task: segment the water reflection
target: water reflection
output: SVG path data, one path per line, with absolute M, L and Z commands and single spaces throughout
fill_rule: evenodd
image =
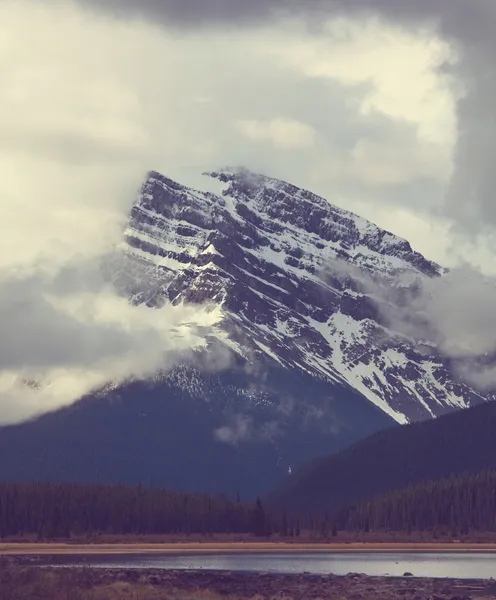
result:
M 344 575 L 351 572 L 372 575 L 381 575 L 402 576 L 407 571 L 418 577 L 455 578 L 481 578 L 488 579 L 496 576 L 496 554 L 485 554 L 463 553 L 458 554 L 440 553 L 325 553 L 300 554 L 247 554 L 160 556 L 156 555 L 141 556 L 75 557 L 62 557 L 56 560 L 58 564 L 77 566 L 83 565 L 98 568 L 122 568 L 196 570 L 217 570 L 280 573 L 303 573 Z

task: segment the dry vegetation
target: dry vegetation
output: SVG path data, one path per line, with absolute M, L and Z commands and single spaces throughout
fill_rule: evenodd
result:
M 103 533 L 62 537 L 56 537 L 39 540 L 35 534 L 7 535 L 0 537 L 0 555 L 8 549 L 17 547 L 22 551 L 37 553 L 61 545 L 69 546 L 67 552 L 78 553 L 77 547 L 98 546 L 111 546 L 112 551 L 119 552 L 119 548 L 154 547 L 170 548 L 181 551 L 191 546 L 216 549 L 220 547 L 247 550 L 256 546 L 268 551 L 272 548 L 279 549 L 285 546 L 299 551 L 312 550 L 318 545 L 324 550 L 353 548 L 354 544 L 365 545 L 370 548 L 379 545 L 384 549 L 400 545 L 406 549 L 410 549 L 412 545 L 430 546 L 434 549 L 443 550 L 448 546 L 459 550 L 461 545 L 467 549 L 476 549 L 482 545 L 486 545 L 496 552 L 496 531 L 472 531 L 468 534 L 459 533 L 455 538 L 450 531 L 439 531 L 436 540 L 430 532 L 420 531 L 405 532 L 391 531 L 358 531 L 354 532 L 339 531 L 337 535 L 324 537 L 319 534 L 303 530 L 299 537 L 285 537 L 275 532 L 269 537 L 259 537 L 252 534 L 218 533 L 205 535 L 200 533 L 182 534 L 109 534 Z
M 0 569 L 0 600 L 165 600 L 218 600 L 219 595 L 209 591 L 188 591 L 177 589 L 164 589 L 146 578 L 136 577 L 127 574 L 124 581 L 117 571 L 113 577 L 103 576 L 99 573 L 88 569 L 48 569 L 4 564 Z
M 10 541 L 0 542 L 0 557 L 17 556 L 44 556 L 123 555 L 136 554 L 145 555 L 190 554 L 277 553 L 306 553 L 319 552 L 323 553 L 370 552 L 410 552 L 435 553 L 439 552 L 460 553 L 496 553 L 496 541 L 492 535 L 454 540 L 434 541 L 413 536 L 409 538 L 368 535 L 357 539 L 344 537 L 320 543 L 282 540 L 258 540 L 250 539 L 233 541 L 204 539 L 170 542 L 146 536 L 125 539 L 80 541 L 64 540 L 49 542 Z

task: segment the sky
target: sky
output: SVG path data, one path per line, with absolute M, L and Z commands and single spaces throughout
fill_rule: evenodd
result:
M 0 0 L 0 331 L 0 422 L 16 421 L 69 402 L 107 380 L 146 375 L 164 363 L 164 351 L 190 349 L 199 343 L 194 325 L 212 324 L 219 316 L 202 310 L 166 308 L 152 323 L 146 310 L 133 310 L 99 276 L 100 259 L 119 241 L 125 220 L 144 175 L 150 168 L 194 186 L 202 171 L 226 165 L 241 165 L 306 187 L 404 237 L 426 256 L 467 275 L 482 299 L 477 331 L 486 329 L 496 295 L 491 284 L 475 285 L 484 274 L 494 276 L 495 172 L 491 161 L 496 152 L 495 90 L 496 4 L 491 0 L 251 0 Z M 467 296 L 460 293 L 460 310 L 467 310 Z M 463 290 L 466 280 L 456 275 L 457 290 Z M 26 391 L 25 380 L 43 382 Z M 459 321 L 455 304 L 452 319 Z

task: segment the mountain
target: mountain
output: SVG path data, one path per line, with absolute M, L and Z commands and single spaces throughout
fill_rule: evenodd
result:
M 391 425 L 391 420 L 351 389 L 336 388 L 323 381 L 275 368 L 256 375 L 241 361 L 226 372 L 208 374 L 190 366 L 179 366 L 165 377 L 151 382 L 137 382 L 83 399 L 74 405 L 23 424 L 0 428 L 0 480 L 13 482 L 30 481 L 59 481 L 137 484 L 141 482 L 180 491 L 240 493 L 244 499 L 252 498 L 273 486 L 287 474 L 288 470 L 327 452 L 333 452 L 373 431 Z
M 158 307 L 165 302 L 211 303 L 221 307 L 225 318 L 215 337 L 245 359 L 271 359 L 286 370 L 295 370 L 339 385 L 350 386 L 397 422 L 405 423 L 432 417 L 485 400 L 471 387 L 456 380 L 451 366 L 432 341 L 409 338 L 391 316 L 408 314 L 412 330 L 423 318 L 413 313 L 408 304 L 427 278 L 441 277 L 446 271 L 413 250 L 408 242 L 351 213 L 333 206 L 327 200 L 292 185 L 238 168 L 206 174 L 206 187 L 217 192 L 194 190 L 151 172 L 131 215 L 124 254 L 112 263 L 108 273 L 119 287 L 137 301 Z
M 147 482 L 183 490 L 256 494 L 272 486 L 288 472 L 315 457 L 341 449 L 367 435 L 392 426 L 430 418 L 483 402 L 486 398 L 459 380 L 430 337 L 423 317 L 411 309 L 411 299 L 419 294 L 424 281 L 444 276 L 445 270 L 413 250 L 408 242 L 311 193 L 284 182 L 240 169 L 226 169 L 205 175 L 203 190 L 186 187 L 155 172 L 150 173 L 131 212 L 124 243 L 101 265 L 106 276 L 132 302 L 158 311 L 166 304 L 200 304 L 222 315 L 214 326 L 194 332 L 203 342 L 194 352 L 176 359 L 175 367 L 147 381 L 107 387 L 71 407 L 18 426 L 0 428 L 0 479 Z M 416 329 L 426 333 L 423 338 L 405 333 Z
M 436 419 L 388 429 L 374 434 L 344 450 L 329 456 L 317 459 L 285 480 L 283 484 L 270 495 L 271 502 L 305 510 L 325 509 L 330 510 L 345 506 L 387 491 L 400 489 L 418 483 L 466 473 L 475 474 L 485 470 L 496 469 L 496 438 L 494 434 L 496 423 L 496 404 L 491 402 L 476 407 L 446 415 Z

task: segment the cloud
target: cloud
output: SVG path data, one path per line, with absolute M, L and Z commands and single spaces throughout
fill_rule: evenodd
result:
M 346 160 L 336 163 L 330 167 L 329 171 L 344 182 L 350 182 L 364 186 L 393 186 L 397 189 L 401 185 L 409 184 L 417 178 L 434 181 L 438 179 L 441 183 L 449 178 L 449 165 L 440 154 L 435 146 L 427 143 L 420 145 L 415 145 L 409 149 L 406 143 L 403 153 L 398 153 L 394 145 L 368 139 L 363 139 L 358 141 Z
M 270 141 L 276 149 L 289 150 L 294 149 L 311 147 L 315 142 L 316 133 L 313 128 L 303 123 L 288 119 L 277 118 L 269 121 L 247 120 L 241 120 L 236 124 L 238 129 L 247 139 L 257 141 Z
M 414 4 L 401 0 L 360 0 L 350 3 L 345 0 L 308 0 L 304 2 L 300 0 L 255 0 L 249 4 L 239 0 L 79 0 L 81 5 L 108 12 L 116 16 L 138 16 L 161 22 L 165 25 L 175 24 L 199 26 L 203 24 L 228 23 L 240 25 L 246 24 L 251 25 L 269 18 L 278 19 L 292 15 L 319 19 L 336 17 L 340 15 L 367 16 L 381 14 L 400 22 L 412 25 L 423 24 L 427 18 L 438 24 L 441 15 L 449 12 L 447 21 L 453 29 L 465 31 L 470 37 L 476 39 L 480 33 L 479 26 L 488 24 L 482 22 L 482 18 L 491 15 L 493 6 L 490 0 L 475 0 L 469 9 L 463 0 L 420 0 Z M 474 14 L 474 8 L 478 14 Z
M 493 59 L 496 48 L 494 29 L 496 6 L 492 0 L 421 0 L 414 2 L 407 0 L 306 0 L 258 0 L 248 3 L 241 0 L 105 0 L 81 0 L 82 4 L 93 9 L 129 17 L 139 16 L 169 27 L 197 28 L 214 26 L 221 31 L 226 27 L 238 27 L 270 22 L 274 24 L 288 17 L 305 19 L 317 34 L 331 19 L 336 23 L 340 18 L 364 21 L 376 18 L 395 24 L 426 42 L 426 46 L 436 44 L 439 57 L 439 37 L 433 41 L 433 31 L 448 42 L 456 56 L 446 57 L 435 65 L 439 74 L 450 75 L 451 90 L 457 103 L 458 132 L 454 172 L 443 209 L 459 228 L 471 234 L 496 224 L 496 204 L 492 201 L 495 183 L 492 157 L 495 153 L 496 129 L 492 100 L 496 85 L 493 73 Z M 425 104 L 416 84 L 419 66 L 397 51 L 386 58 L 387 69 L 394 69 L 396 76 L 392 93 L 388 98 L 378 63 L 379 50 L 362 47 L 359 56 L 344 52 L 340 60 L 329 61 L 325 55 L 319 60 L 309 54 L 309 45 L 303 48 L 297 42 L 283 52 L 302 54 L 299 60 L 311 59 L 307 69 L 317 75 L 352 80 L 356 71 L 351 63 L 357 59 L 363 65 L 369 64 L 376 72 L 371 76 L 381 90 L 368 100 L 369 110 L 388 103 L 392 115 L 403 108 L 394 101 L 394 94 L 409 90 L 410 110 L 418 113 L 420 105 L 427 112 L 432 110 L 433 103 Z M 445 104 L 444 114 L 449 115 L 450 110 L 444 98 L 437 101 L 439 107 Z M 441 124 L 445 121 L 440 110 L 435 110 Z M 343 48 L 350 41 L 343 34 Z M 391 44 L 377 44 L 385 49 Z M 427 80 L 433 74 L 423 73 Z M 445 135 L 439 128 L 437 134 Z
M 331 278 L 352 279 L 362 292 L 368 295 L 374 303 L 382 318 L 382 323 L 395 332 L 419 343 L 420 347 L 427 345 L 449 360 L 459 376 L 482 391 L 494 391 L 496 384 L 496 370 L 494 366 L 494 358 L 496 351 L 496 316 L 494 308 L 496 304 L 496 278 L 484 275 L 469 265 L 460 266 L 434 278 L 419 276 L 413 281 L 409 275 L 402 285 L 401 279 L 396 279 L 392 285 L 377 275 L 342 260 L 333 260 L 322 272 L 321 276 L 325 279 Z
M 274 442 L 275 438 L 280 437 L 282 433 L 280 419 L 266 421 L 256 424 L 251 416 L 242 414 L 234 414 L 229 417 L 226 425 L 224 425 L 214 430 L 214 438 L 219 442 L 233 445 L 237 445 L 241 443 L 257 443 Z M 283 413 L 284 417 L 288 415 Z
M 153 22 L 157 21 L 169 26 L 182 25 L 192 25 L 196 27 L 206 24 L 226 23 L 233 22 L 239 23 L 244 21 L 251 24 L 258 22 L 265 17 L 269 17 L 274 10 L 287 3 L 276 0 L 264 3 L 259 0 L 249 4 L 244 3 L 239 0 L 209 0 L 204 2 L 197 0 L 79 0 L 81 5 L 104 11 L 116 17 L 135 17 L 148 19 Z
M 0 423 L 11 423 L 71 403 L 83 395 L 109 383 L 117 384 L 127 380 L 149 377 L 173 367 L 178 358 L 191 357 L 192 350 L 204 348 L 205 340 L 199 329 L 212 327 L 220 317 L 220 312 L 196 307 L 175 307 L 168 305 L 154 311 L 144 306 L 133 306 L 104 281 L 97 281 L 98 267 L 83 268 L 73 263 L 70 277 L 58 278 L 41 272 L 15 277 L 4 276 L 0 281 L 0 378 Z M 93 274 L 91 285 L 79 278 L 85 274 Z
M 120 241 L 131 204 L 147 170 L 156 169 L 182 181 L 198 183 L 198 172 L 237 163 L 303 185 L 400 233 L 407 233 L 415 246 L 427 249 L 433 258 L 458 260 L 447 251 L 453 238 L 449 218 L 476 229 L 494 218 L 489 199 L 493 170 L 488 162 L 493 149 L 491 94 L 491 4 L 455 2 L 432 1 L 282 2 L 192 1 L 4 0 L 0 4 L 0 246 L 0 330 L 5 336 L 0 354 L 0 421 L 15 420 L 70 402 L 86 391 L 131 371 L 138 377 L 143 371 L 140 355 L 155 369 L 175 344 L 182 351 L 196 344 L 195 323 L 211 323 L 212 314 L 168 311 L 134 312 L 100 279 L 99 264 Z M 455 101 L 459 95 L 455 81 L 466 94 L 458 112 L 460 131 L 456 166 L 444 215 L 440 201 L 450 180 L 456 130 Z M 490 235 L 473 248 L 460 244 L 460 252 L 488 264 L 492 258 Z M 165 334 L 172 329 L 183 331 L 184 340 Z M 307 15 L 320 17 L 309 29 Z M 423 215 L 437 213 L 427 227 Z M 278 21 L 263 20 L 277 14 Z
M 122 240 L 122 229 L 146 172 L 161 153 L 163 138 L 154 134 L 153 111 L 147 111 L 158 98 L 142 91 L 143 68 L 143 45 L 149 29 L 112 24 L 89 16 L 70 3 L 6 2 L 0 5 L 0 80 L 3 92 L 0 102 L 0 381 L 0 423 L 15 422 L 70 403 L 102 385 L 155 374 L 172 366 L 177 357 L 205 344 L 199 328 L 213 326 L 220 314 L 200 307 L 165 306 L 158 310 L 132 306 L 102 277 L 102 263 Z M 160 36 L 149 44 L 160 44 Z
M 9 342 L 0 346 L 0 368 L 4 370 L 25 368 L 30 369 L 41 369 L 54 366 L 69 368 L 77 366 L 97 370 L 108 360 L 125 357 L 127 362 L 125 369 L 135 372 L 145 369 L 152 372 L 160 366 L 167 351 L 176 348 L 182 350 L 194 347 L 193 339 L 198 336 L 194 328 L 215 324 L 219 312 L 190 306 L 176 308 L 167 304 L 163 309 L 151 310 L 144 306 L 133 306 L 123 297 L 118 296 L 113 288 L 102 281 L 99 289 L 89 287 L 83 290 L 69 286 L 62 290 L 47 277 L 37 273 L 23 278 L 4 278 L 0 283 L 0 338 Z M 76 266 L 73 274 L 79 274 Z
M 473 385 L 482 392 L 492 391 L 496 390 L 496 370 L 494 366 L 494 360 L 496 349 L 496 316 L 495 312 L 496 300 L 496 278 L 484 276 L 478 271 L 469 266 L 463 266 L 453 270 L 441 278 L 425 281 L 421 289 L 421 293 L 413 296 L 411 302 L 395 313 L 395 325 L 413 337 L 420 336 L 435 343 L 443 355 L 451 360 L 452 367 L 462 379 Z M 412 313 L 420 316 L 417 320 L 411 318 Z
M 241 442 L 246 442 L 251 440 L 253 435 L 253 422 L 252 418 L 245 415 L 235 415 L 230 421 L 230 423 L 215 430 L 214 432 L 214 436 L 217 441 L 235 445 Z
M 367 199 L 371 205 L 409 203 L 413 195 L 420 208 L 430 209 L 440 195 L 450 169 L 453 120 L 450 92 L 437 73 L 447 51 L 439 40 L 424 32 L 420 37 L 396 27 L 371 22 L 357 23 L 340 19 L 313 33 L 293 19 L 242 30 L 233 29 L 189 31 L 180 35 L 149 21 L 110 18 L 118 5 L 125 15 L 127 3 L 105 3 L 103 12 L 82 11 L 72 2 L 5 1 L 1 4 L 5 61 L 2 65 L 2 105 L 5 172 L 10 173 L 1 190 L 12 201 L 3 205 L 3 222 L 14 222 L 21 199 L 36 197 L 43 177 L 54 207 L 48 212 L 30 205 L 22 233 L 45 244 L 48 218 L 59 214 L 58 231 L 72 243 L 80 237 L 80 251 L 85 252 L 84 235 L 92 236 L 93 209 L 101 210 L 100 219 L 112 220 L 116 208 L 121 222 L 145 171 L 154 168 L 185 181 L 191 173 L 234 163 L 282 177 L 326 195 L 332 201 L 352 207 Z M 72 205 L 90 208 L 75 218 L 62 191 L 71 188 Z M 19 182 L 19 159 L 32 176 Z M 167 3 L 156 2 L 148 8 L 167 14 Z M 134 6 L 150 16 L 145 3 Z M 105 203 L 97 201 L 105 184 Z M 410 188 L 422 185 L 417 194 Z M 403 64 L 411 65 L 407 76 Z
M 417 300 L 417 304 L 425 313 L 432 327 L 438 331 L 440 350 L 449 356 L 477 356 L 496 350 L 496 335 L 491 324 L 496 320 L 494 310 L 496 299 L 496 279 L 485 277 L 468 267 L 459 267 L 441 278 L 425 282 L 421 299 Z

